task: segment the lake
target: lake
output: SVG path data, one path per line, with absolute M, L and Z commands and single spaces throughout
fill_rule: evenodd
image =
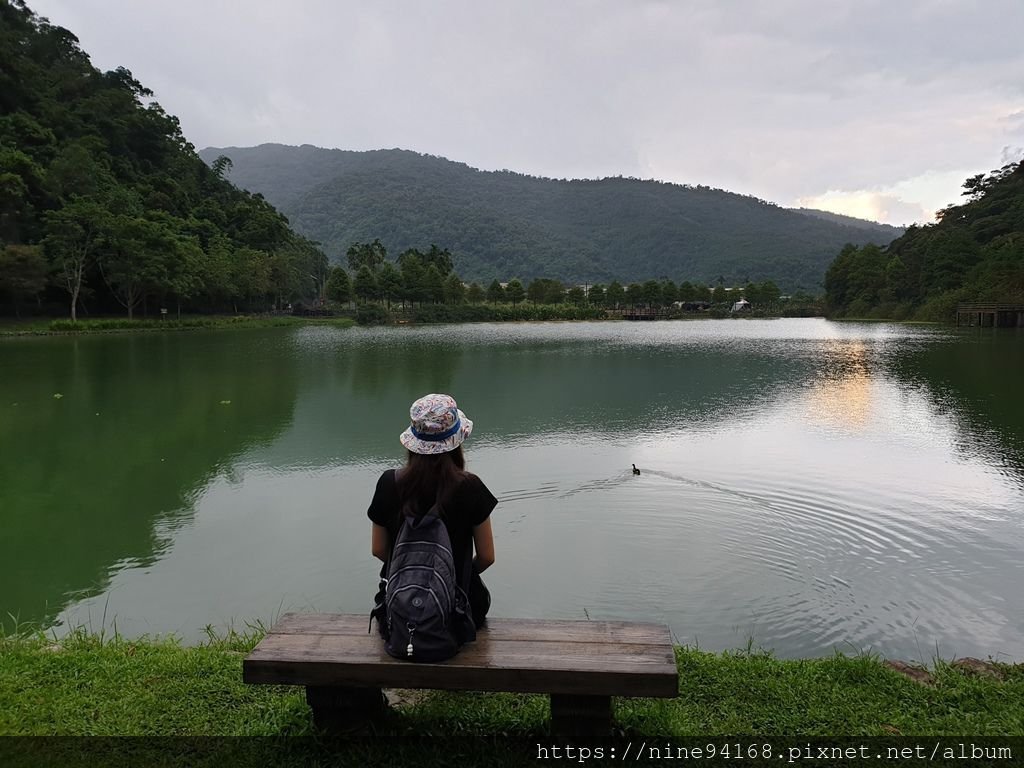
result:
M 370 555 L 366 509 L 379 472 L 404 460 L 397 435 L 407 426 L 409 403 L 426 392 L 450 392 L 475 424 L 466 459 L 500 500 L 493 517 L 497 562 L 486 574 L 497 616 L 646 620 L 668 623 L 677 642 L 714 650 L 759 646 L 787 658 L 867 651 L 917 661 L 967 655 L 1024 661 L 1024 337 L 1016 331 L 784 320 L 496 324 L 342 330 L 325 327 L 0 340 L 0 614 L 63 631 L 78 625 L 131 635 L 172 633 L 198 641 L 207 625 L 239 628 L 293 610 L 368 612 L 379 566 Z

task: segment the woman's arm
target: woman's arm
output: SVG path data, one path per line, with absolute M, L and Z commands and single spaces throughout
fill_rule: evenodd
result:
M 373 556 L 384 562 L 387 558 L 389 542 L 389 534 L 387 528 L 372 522 L 371 543 L 371 551 Z
M 495 555 L 491 524 L 489 517 L 482 523 L 473 528 L 473 538 L 476 555 L 473 562 L 475 572 L 481 573 L 494 563 Z

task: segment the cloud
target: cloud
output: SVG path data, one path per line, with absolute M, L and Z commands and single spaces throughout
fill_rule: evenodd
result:
M 1018 146 L 1008 146 L 1010 145 L 1004 147 L 1001 153 L 1001 165 L 1004 165 L 1012 163 L 1018 163 L 1024 160 L 1024 147 Z
M 780 202 L 879 190 L 925 175 L 968 171 L 942 193 L 942 205 L 955 200 L 963 177 L 992 168 L 1001 148 L 1024 145 L 1019 115 L 1024 109 L 1024 48 L 1009 30 L 1024 29 L 1024 4 L 1016 0 L 861 0 L 689 1 L 532 0 L 503 4 L 440 0 L 424 3 L 365 3 L 352 0 L 251 0 L 243 5 L 217 0 L 141 3 L 134 0 L 33 0 L 33 7 L 74 31 L 102 69 L 126 64 L 182 122 L 184 132 L 198 146 L 248 145 L 269 141 L 360 149 L 403 147 L 457 159 L 485 169 L 505 168 L 555 177 L 631 175 L 721 187 Z M 899 196 L 875 202 L 892 216 L 909 215 L 895 203 L 934 205 L 925 199 Z
M 858 218 L 896 225 L 908 225 L 912 223 L 925 223 L 934 221 L 933 214 L 918 203 L 904 201 L 890 194 L 863 190 L 857 191 L 830 190 L 822 195 L 800 198 L 796 201 L 798 206 L 829 211 Z

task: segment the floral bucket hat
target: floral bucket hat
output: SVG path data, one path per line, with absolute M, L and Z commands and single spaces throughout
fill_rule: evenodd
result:
M 410 426 L 400 436 L 400 441 L 405 448 L 417 454 L 439 454 L 454 450 L 472 433 L 473 423 L 458 407 L 454 398 L 445 394 L 428 394 L 415 401 L 410 408 Z

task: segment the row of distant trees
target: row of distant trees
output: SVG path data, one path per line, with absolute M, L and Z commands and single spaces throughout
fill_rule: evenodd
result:
M 678 284 L 668 279 L 623 284 L 618 281 L 602 284 L 567 286 L 560 281 L 548 278 L 536 278 L 525 285 L 517 278 L 504 283 L 494 279 L 486 288 L 475 282 L 465 283 L 454 271 L 451 251 L 432 244 L 428 250 L 409 249 L 400 254 L 395 263 L 388 262 L 386 249 L 378 239 L 370 243 L 354 243 L 347 251 L 348 270 L 336 265 L 329 272 L 325 290 L 326 298 L 334 302 L 384 302 L 390 308 L 393 304 L 412 305 L 425 303 L 448 304 L 510 303 L 514 305 L 526 300 L 534 304 L 569 304 L 611 307 L 665 307 L 677 302 L 727 303 L 742 297 L 755 306 L 770 306 L 779 301 L 780 289 L 773 281 L 750 282 L 742 289 L 727 289 L 721 281 L 716 287 L 687 281 Z

